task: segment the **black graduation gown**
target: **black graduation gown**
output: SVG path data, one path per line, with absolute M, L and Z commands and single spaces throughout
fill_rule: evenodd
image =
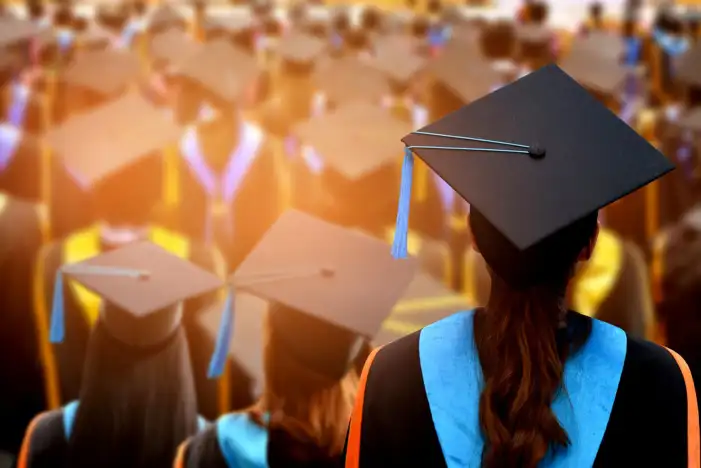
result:
M 180 448 L 174 464 L 175 468 L 232 468 L 243 466 L 254 468 L 342 468 L 344 464 L 342 456 L 330 457 L 312 445 L 298 442 L 282 430 L 270 430 L 255 423 L 247 413 L 232 413 L 221 418 L 216 423 L 183 444 Z
M 8 125 L 3 125 L 0 129 L 0 189 L 18 198 L 34 202 L 48 203 L 50 235 L 55 238 L 60 238 L 79 228 L 86 226 L 92 219 L 91 207 L 88 192 L 80 187 L 59 160 L 51 155 L 45 169 L 43 150 L 40 138 Z M 42 180 L 45 172 L 49 179 L 49 193 L 48 200 L 43 200 Z
M 654 307 L 647 272 L 647 265 L 639 249 L 633 244 L 624 241 L 608 230 L 602 230 L 595 250 L 586 267 L 576 276 L 572 286 L 571 301 L 573 306 L 585 314 L 621 328 L 631 335 L 640 338 L 648 337 L 654 325 Z M 473 251 L 466 253 L 466 283 L 465 292 L 470 296 L 476 298 L 478 304 L 484 305 L 489 297 L 490 285 L 489 276 L 484 259 Z
M 275 153 L 261 131 L 253 125 L 245 123 L 236 150 L 232 150 L 232 155 L 223 174 L 215 174 L 206 163 L 206 157 L 201 156 L 198 132 L 192 128 L 186 131 L 179 146 L 180 160 L 180 195 L 179 220 L 180 230 L 192 238 L 215 243 L 223 253 L 230 270 L 234 270 L 279 216 L 281 209 L 281 198 L 279 194 L 279 165 L 275 160 Z M 219 192 L 219 196 L 212 196 L 209 192 Z
M 555 414 L 575 415 L 561 420 L 587 429 L 567 431 L 573 446 L 556 454 L 561 466 L 617 467 L 622 466 L 698 467 L 698 410 L 691 377 L 683 360 L 665 348 L 627 336 L 621 330 L 572 312 L 568 319 L 571 334 L 590 333 L 584 345 L 568 359 L 565 369 L 565 382 L 574 382 L 552 403 Z M 465 311 L 388 345 L 369 357 L 363 374 L 348 437 L 346 467 L 428 466 L 435 468 L 450 466 L 479 466 L 482 450 L 476 409 L 480 391 L 479 360 L 472 346 L 472 313 Z M 458 395 L 455 390 L 468 388 L 472 391 Z M 440 355 L 453 362 L 436 362 Z M 467 370 L 463 375 L 456 375 L 455 368 Z M 459 349 L 465 351 L 461 358 L 456 355 Z M 461 344 L 460 340 L 467 337 L 470 341 Z M 448 395 L 455 397 L 453 401 L 445 400 Z M 545 460 L 541 466 L 553 466 Z M 606 382 L 596 379 L 608 376 Z
M 65 407 L 42 413 L 36 416 L 28 426 L 17 463 L 17 468 L 51 468 L 65 465 L 68 454 L 68 441 L 77 409 L 77 402 L 73 402 Z M 198 422 L 198 430 L 205 430 L 210 424 L 200 416 Z
M 36 329 L 41 347 L 45 396 L 49 410 L 78 398 L 84 359 L 91 326 L 98 313 L 100 301 L 98 297 L 78 285 L 68 282 L 64 283 L 64 300 L 66 339 L 62 344 L 51 345 L 48 340 L 48 326 L 52 303 L 55 273 L 63 264 L 77 262 L 99 254 L 103 248 L 100 244 L 99 232 L 96 226 L 73 234 L 63 241 L 47 245 L 41 252 L 37 262 L 36 273 L 38 277 L 35 291 L 43 299 L 36 302 L 34 313 L 35 318 L 41 326 Z M 229 397 L 224 407 L 218 400 L 219 382 L 207 378 L 206 372 L 213 348 L 212 337 L 196 323 L 197 313 L 214 304 L 217 298 L 212 294 L 186 301 L 184 319 L 184 324 L 188 339 L 200 411 L 207 419 L 215 419 L 221 411 L 244 407 L 252 403 L 250 384 L 243 371 L 233 362 Z M 223 276 L 225 267 L 220 254 L 173 232 L 152 226 L 149 237 L 151 241 L 177 256 L 188 259 L 203 268 Z
M 11 198 L 0 193 L 0 281 L 0 355 L 5 356 L 0 362 L 0 373 L 2 380 L 0 387 L 0 413 L 3 421 L 0 430 L 0 450 L 14 453 L 18 451 L 24 429 L 33 416 L 43 408 L 44 399 L 41 390 L 40 368 L 32 318 L 32 269 L 36 253 L 40 247 L 46 220 L 38 206 Z

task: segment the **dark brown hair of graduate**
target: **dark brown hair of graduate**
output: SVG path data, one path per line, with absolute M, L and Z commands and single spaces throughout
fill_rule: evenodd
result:
M 569 446 L 569 438 L 551 409 L 551 404 L 562 383 L 564 363 L 570 347 L 567 340 L 558 339 L 567 311 L 565 306 L 567 286 L 575 271 L 575 265 L 582 252 L 590 247 L 597 231 L 597 216 L 592 215 L 564 229 L 525 251 L 520 251 L 479 213 L 473 210 L 470 217 L 470 224 L 476 244 L 489 266 L 492 286 L 489 300 L 485 309 L 480 309 L 475 318 L 475 340 L 484 375 L 484 385 L 479 404 L 479 418 L 485 441 L 483 468 L 517 467 L 536 468 L 549 451 Z
M 181 327 L 164 343 L 155 348 L 144 350 L 131 348 L 116 340 L 109 334 L 102 322 L 98 320 L 89 340 L 80 395 L 80 403 L 69 440 L 67 458 L 69 467 L 136 468 L 170 468 L 178 445 L 197 432 L 197 402 L 185 331 Z
M 332 378 L 311 369 L 293 357 L 284 343 L 289 339 L 289 330 L 285 332 L 286 337 L 282 339 L 271 318 L 275 314 L 283 313 L 294 318 L 294 322 L 300 324 L 300 330 L 314 328 L 313 319 L 303 314 L 280 305 L 273 305 L 266 328 L 264 355 L 265 385 L 263 396 L 256 408 L 259 423 L 264 412 L 270 414 L 269 430 L 270 434 L 269 463 L 271 467 L 281 466 L 330 467 L 337 466 L 343 451 L 348 424 L 353 406 L 359 380 L 357 366 L 349 366 L 348 372 L 339 378 Z M 330 333 L 344 333 L 343 329 L 329 330 L 329 326 L 318 324 Z M 330 339 L 341 342 L 345 337 L 340 336 Z M 311 340 L 315 330 L 310 330 Z

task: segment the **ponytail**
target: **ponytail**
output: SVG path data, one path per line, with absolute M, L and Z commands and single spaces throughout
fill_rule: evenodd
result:
M 551 404 L 562 383 L 565 356 L 564 349 L 558 349 L 557 332 L 562 316 L 564 297 L 550 286 L 541 285 L 521 290 L 514 290 L 493 273 L 491 296 L 486 311 L 476 315 L 476 344 L 484 375 L 484 386 L 479 403 L 479 420 L 486 441 L 483 456 L 483 468 L 507 467 L 536 468 L 550 450 L 567 447 L 570 443 L 567 433 L 560 425 L 551 408 Z M 564 293 L 566 281 L 559 289 Z

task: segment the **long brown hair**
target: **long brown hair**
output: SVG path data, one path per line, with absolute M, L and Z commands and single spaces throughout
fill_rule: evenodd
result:
M 490 267 L 491 283 L 490 297 L 485 309 L 480 309 L 475 317 L 475 341 L 484 375 L 484 385 L 479 404 L 479 419 L 485 442 L 482 458 L 482 468 L 503 468 L 507 467 L 534 468 L 550 453 L 569 446 L 570 440 L 551 409 L 551 404 L 562 384 L 565 359 L 573 344 L 557 338 L 566 318 L 566 296 L 567 286 L 575 271 L 575 265 L 582 251 L 592 244 L 597 228 L 596 216 L 592 216 L 549 238 L 534 251 L 521 254 L 509 249 L 491 226 L 485 227 L 486 219 L 479 217 L 477 222 L 471 219 L 475 240 Z M 525 283 L 518 281 L 530 275 L 539 279 Z
M 254 409 L 254 414 L 260 415 L 264 413 L 270 414 L 270 428 L 284 431 L 290 438 L 306 445 L 315 447 L 320 452 L 330 457 L 339 456 L 343 451 L 347 429 L 359 381 L 359 376 L 356 368 L 351 366 L 347 373 L 340 379 L 332 379 L 309 368 L 292 357 L 279 340 L 275 328 L 267 321 L 264 354 L 265 385 L 262 397 Z

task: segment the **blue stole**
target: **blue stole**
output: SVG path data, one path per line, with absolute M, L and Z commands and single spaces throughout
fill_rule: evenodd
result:
M 228 466 L 232 468 L 268 468 L 268 463 L 267 457 L 268 435 L 266 428 L 260 426 L 251 420 L 250 415 L 246 413 L 230 413 L 219 418 L 217 422 L 217 436 L 220 450 Z
M 67 440 L 69 440 L 72 432 L 72 429 L 79 405 L 79 401 L 75 400 L 66 405 L 63 409 L 63 423 L 65 438 Z M 202 417 L 198 415 L 198 432 L 203 431 L 207 426 L 207 421 Z
M 20 128 L 24 122 L 28 103 L 31 95 L 31 90 L 26 86 L 20 83 L 13 83 L 11 90 L 11 102 L 7 112 L 6 118 L 9 123 Z
M 59 50 L 62 54 L 67 52 L 72 45 L 75 37 L 72 31 L 67 30 L 63 29 L 59 29 L 56 33 L 56 37 Z
M 448 468 L 480 468 L 484 442 L 479 423 L 479 400 L 483 384 L 482 371 L 474 341 L 473 310 L 452 315 L 423 329 L 420 334 L 419 347 L 420 362 L 425 389 L 435 428 Z M 571 444 L 568 448 L 549 454 L 539 466 L 543 468 L 589 468 L 593 465 L 607 426 L 618 388 L 627 350 L 627 337 L 622 330 L 594 319 L 590 337 L 580 350 L 567 360 L 564 371 L 564 389 L 558 392 L 552 405 L 553 411 L 570 438 Z
M 625 39 L 625 56 L 624 63 L 629 66 L 633 66 L 637 64 L 639 60 L 642 43 L 641 39 L 637 37 L 629 37 Z
M 205 236 L 208 241 L 212 240 L 211 226 L 213 213 L 217 208 L 221 208 L 225 216 L 231 221 L 228 225 L 233 225 L 231 206 L 247 173 L 256 157 L 263 140 L 263 134 L 260 129 L 252 125 L 244 123 L 240 129 L 240 137 L 238 146 L 233 150 L 223 174 L 219 176 L 210 169 L 202 152 L 197 134 L 196 127 L 192 126 L 185 131 L 180 143 L 180 148 L 184 158 L 197 180 L 207 193 L 209 204 Z
M 22 134 L 21 130 L 8 124 L 0 124 L 0 171 L 5 170 L 11 162 L 16 152 L 18 146 L 22 139 Z

